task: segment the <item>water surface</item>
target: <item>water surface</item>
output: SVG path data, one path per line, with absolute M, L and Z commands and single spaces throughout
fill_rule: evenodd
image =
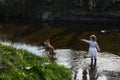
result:
M 69 49 L 57 49 L 56 51 L 55 49 L 57 60 L 54 61 L 60 65 L 62 65 L 68 68 L 72 69 L 73 74 L 72 77 L 73 75 L 73 80 L 120 80 L 120 56 L 115 55 L 107 52 L 100 52 L 98 55 L 97 59 L 97 63 L 92 65 L 93 66 L 90 66 L 91 62 L 90 64 L 90 59 L 87 55 L 87 52 L 85 51 L 77 51 Z M 2 44 L 6 45 L 10 45 L 17 48 L 22 49 L 28 50 L 29 51 L 37 55 L 42 56 L 47 56 L 44 54 L 46 54 L 45 50 L 43 46 L 35 46 L 22 43 L 12 43 L 9 41 L 1 41 Z

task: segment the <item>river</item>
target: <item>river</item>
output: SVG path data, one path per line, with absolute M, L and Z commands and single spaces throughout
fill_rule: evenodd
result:
M 72 70 L 73 74 L 72 77 L 73 75 L 73 80 L 120 80 L 120 56 L 115 55 L 108 52 L 99 52 L 97 59 L 97 63 L 90 66 L 89 67 L 90 63 L 90 59 L 91 58 L 87 57 L 87 52 L 85 51 L 77 51 L 70 49 L 57 49 L 55 50 L 56 54 L 57 60 L 55 60 L 57 64 L 65 66 L 67 68 L 73 69 Z M 19 49 L 23 49 L 28 50 L 28 51 L 33 53 L 34 54 L 41 56 L 46 56 L 45 53 L 46 53 L 44 48 L 43 46 L 39 46 L 27 44 L 21 43 L 12 43 L 9 41 L 0 41 L 1 43 L 5 45 L 9 45 Z

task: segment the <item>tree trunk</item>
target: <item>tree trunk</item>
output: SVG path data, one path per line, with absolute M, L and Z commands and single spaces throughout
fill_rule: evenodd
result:
M 93 10 L 93 0 L 89 0 L 89 1 L 88 5 L 90 10 Z
M 82 8 L 83 4 L 82 0 L 80 0 L 80 5 Z

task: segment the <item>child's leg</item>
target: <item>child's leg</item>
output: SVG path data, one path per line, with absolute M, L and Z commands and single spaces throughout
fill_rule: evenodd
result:
M 97 59 L 94 55 L 94 57 L 95 65 L 97 63 Z
M 97 58 L 95 56 L 94 58 L 94 69 L 96 66 L 97 62 Z
M 91 65 L 93 65 L 93 57 L 91 57 Z

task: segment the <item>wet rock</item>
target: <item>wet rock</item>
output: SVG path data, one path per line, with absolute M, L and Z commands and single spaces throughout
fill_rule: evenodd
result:
M 119 77 L 118 72 L 112 71 L 104 71 L 104 73 L 109 79 L 109 77 L 114 78 L 118 78 Z
M 41 20 L 44 22 L 49 22 L 54 20 L 55 16 L 54 14 L 53 16 L 53 13 L 49 11 L 44 11 L 41 16 Z

